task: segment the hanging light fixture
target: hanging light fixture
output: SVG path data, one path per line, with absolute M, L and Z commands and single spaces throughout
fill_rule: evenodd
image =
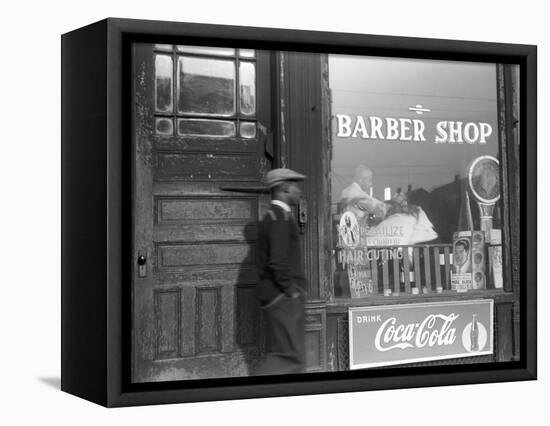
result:
M 416 105 L 408 108 L 409 111 L 413 111 L 420 115 L 421 115 L 425 112 L 431 112 L 431 109 L 427 108 L 424 108 L 423 105 L 419 104 Z

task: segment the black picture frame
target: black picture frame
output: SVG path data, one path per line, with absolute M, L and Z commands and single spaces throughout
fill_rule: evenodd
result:
M 289 30 L 109 18 L 62 36 L 62 371 L 61 384 L 62 390 L 108 407 L 372 390 L 527 380 L 536 380 L 537 325 L 536 296 L 537 231 L 536 227 L 537 103 L 537 46 Z M 258 49 L 334 53 L 466 61 L 479 61 L 520 65 L 520 128 L 519 165 L 509 160 L 505 166 L 518 177 L 512 190 L 511 213 L 520 213 L 518 226 L 511 220 L 512 256 L 504 263 L 513 280 L 520 283 L 520 360 L 503 363 L 390 368 L 262 377 L 231 378 L 134 384 L 129 381 L 129 265 L 132 260 L 129 251 L 131 201 L 129 164 L 132 154 L 127 142 L 131 119 L 128 102 L 131 90 L 129 83 L 130 43 L 138 41 L 160 43 L 164 40 L 171 43 L 185 40 L 186 44 L 238 45 Z

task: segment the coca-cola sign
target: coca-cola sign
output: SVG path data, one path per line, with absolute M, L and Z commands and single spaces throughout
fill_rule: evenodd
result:
M 466 301 L 390 305 L 349 308 L 350 369 L 354 369 L 437 360 L 493 354 L 493 300 L 471 300 Z

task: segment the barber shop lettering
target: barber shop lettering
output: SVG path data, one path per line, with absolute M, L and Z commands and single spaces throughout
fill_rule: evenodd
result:
M 337 137 L 392 141 L 415 142 L 424 142 L 429 141 L 425 135 L 426 125 L 422 120 L 416 119 L 369 116 L 365 117 L 359 115 L 354 117 L 344 114 L 337 114 Z M 488 123 L 482 122 L 438 121 L 433 130 L 435 136 L 432 141 L 437 144 L 485 144 L 492 133 L 492 126 Z M 431 130 L 428 134 L 432 134 Z

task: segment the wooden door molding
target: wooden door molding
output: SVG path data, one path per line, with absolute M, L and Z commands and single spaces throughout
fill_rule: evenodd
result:
M 330 212 L 326 182 L 330 125 L 328 97 L 328 60 L 326 54 L 308 53 L 282 52 L 280 64 L 280 75 L 284 76 L 282 81 L 281 104 L 283 108 L 280 142 L 283 146 L 281 152 L 289 167 L 305 174 L 307 178 L 303 183 L 303 192 L 307 202 L 308 218 L 301 237 L 303 265 L 307 280 L 306 325 L 306 342 L 308 371 L 326 371 L 327 366 L 326 321 L 326 302 L 328 282 L 327 265 L 327 257 L 330 253 L 327 244 L 330 229 L 326 225 Z

